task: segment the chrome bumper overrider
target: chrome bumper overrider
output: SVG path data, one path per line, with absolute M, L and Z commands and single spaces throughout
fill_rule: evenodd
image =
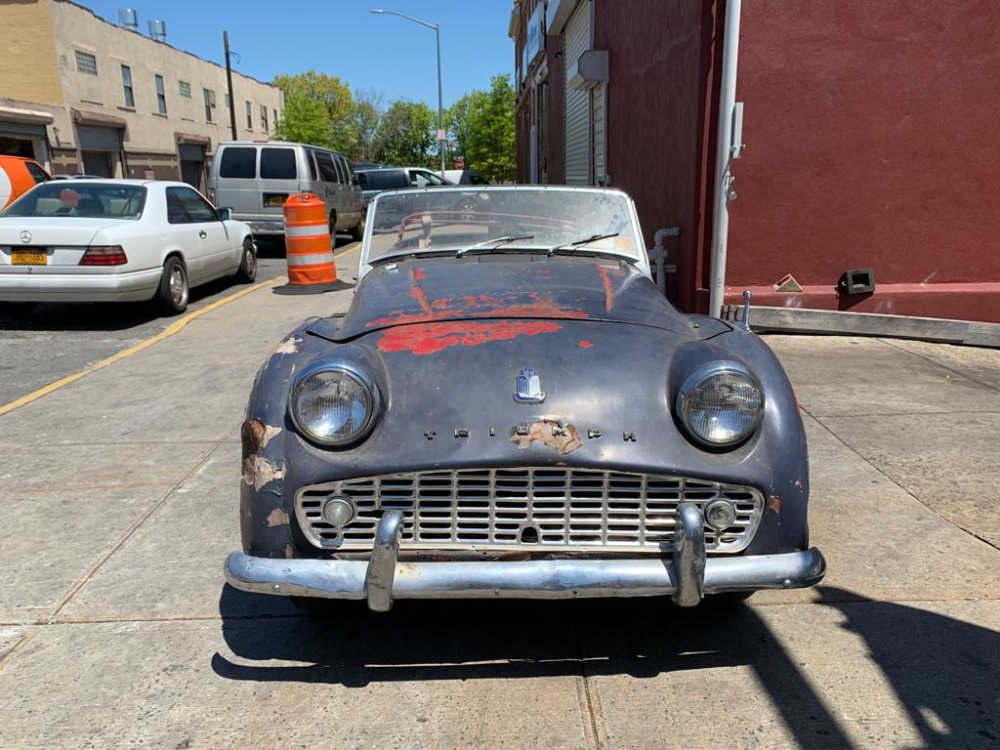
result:
M 403 516 L 400 511 L 386 511 L 379 524 L 370 561 L 258 558 L 234 551 L 225 561 L 225 577 L 233 587 L 248 592 L 335 599 L 366 599 L 371 610 L 388 611 L 394 599 L 446 598 L 566 598 L 671 595 L 679 606 L 696 606 L 706 593 L 762 589 L 799 588 L 817 584 L 825 574 L 825 561 L 818 549 L 773 555 L 706 558 L 703 522 L 699 509 L 692 503 L 682 503 L 672 559 L 636 559 L 439 562 L 398 562 L 399 538 Z

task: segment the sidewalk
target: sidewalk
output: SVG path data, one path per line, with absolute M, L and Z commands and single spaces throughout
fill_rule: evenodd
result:
M 939 734 L 953 747 L 986 746 L 981 729 L 995 733 L 1000 644 L 1000 501 L 995 464 L 1000 435 L 1000 351 L 882 340 L 767 336 L 788 370 L 806 419 L 811 453 L 812 541 L 826 553 L 830 571 L 822 589 L 761 593 L 735 622 L 669 613 L 656 599 L 607 603 L 455 602 L 402 603 L 387 617 L 349 606 L 328 623 L 303 617 L 284 599 L 244 595 L 222 586 L 221 561 L 238 546 L 239 427 L 254 374 L 273 346 L 302 319 L 346 310 L 352 290 L 314 296 L 281 296 L 265 288 L 201 316 L 172 337 L 0 418 L 4 582 L 0 597 L 0 747 L 199 748 L 315 746 L 443 748 L 659 748 L 667 745 L 747 747 L 891 747 L 927 745 Z

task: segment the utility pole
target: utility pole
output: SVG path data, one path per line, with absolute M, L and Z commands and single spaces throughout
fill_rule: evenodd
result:
M 233 92 L 232 73 L 230 61 L 230 52 L 228 36 L 228 32 L 224 31 L 223 33 L 228 92 L 232 140 L 238 140 L 235 109 L 235 101 Z

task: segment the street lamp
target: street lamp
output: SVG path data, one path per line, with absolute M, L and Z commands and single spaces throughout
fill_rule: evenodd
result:
M 441 177 L 445 180 L 445 139 L 443 119 L 442 83 L 441 68 L 440 23 L 430 23 L 396 11 L 380 9 L 373 9 L 369 12 L 376 14 L 382 14 L 395 15 L 425 27 L 433 29 L 436 33 L 437 51 L 438 104 L 438 135 Z

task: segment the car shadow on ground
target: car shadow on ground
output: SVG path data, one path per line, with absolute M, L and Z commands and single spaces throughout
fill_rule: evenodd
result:
M 377 681 L 512 679 L 568 675 L 627 675 L 643 679 L 665 673 L 732 667 L 750 667 L 787 724 L 804 747 L 851 747 L 849 739 L 809 680 L 754 608 L 740 604 L 725 608 L 676 609 L 665 599 L 581 600 L 564 602 L 502 601 L 401 601 L 388 616 L 371 613 L 361 602 L 335 602 L 322 616 L 297 614 L 290 604 L 269 602 L 225 586 L 220 599 L 223 636 L 236 661 L 216 653 L 211 664 L 218 676 L 234 680 L 327 683 L 359 688 Z M 997 690 L 1000 637 L 996 632 L 899 604 L 870 601 L 844 590 L 820 587 L 821 604 L 838 608 L 846 617 L 842 627 L 860 635 L 929 746 L 972 747 L 986 744 L 997 735 Z M 271 659 L 295 664 L 271 666 Z M 271 613 L 262 617 L 261 605 Z

